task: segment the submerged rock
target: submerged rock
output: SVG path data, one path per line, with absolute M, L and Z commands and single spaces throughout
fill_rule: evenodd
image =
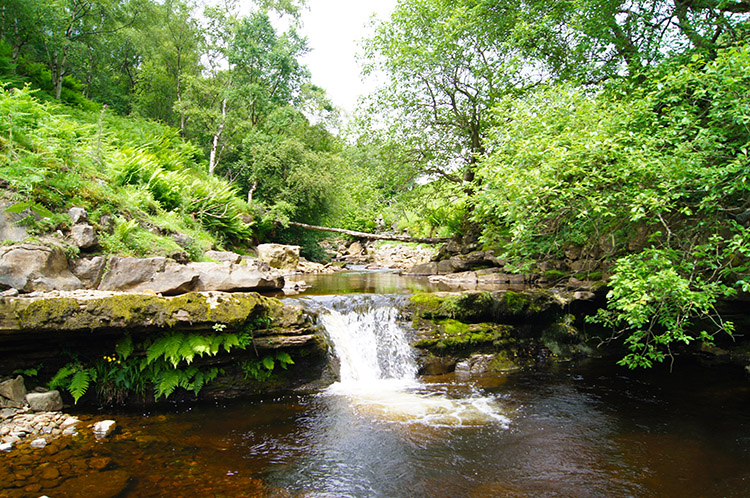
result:
M 97 438 L 104 438 L 109 436 L 113 433 L 117 426 L 116 421 L 112 420 L 106 420 L 95 423 L 93 427 L 93 431 Z
M 102 472 L 88 472 L 80 476 L 63 481 L 54 491 L 54 496 L 78 496 L 90 498 L 112 498 L 120 495 L 126 489 L 130 476 L 125 470 L 110 470 Z

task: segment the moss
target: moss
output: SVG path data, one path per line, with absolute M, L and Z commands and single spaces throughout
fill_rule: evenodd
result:
M 501 310 L 510 315 L 519 315 L 524 313 L 529 307 L 531 300 L 530 296 L 527 294 L 511 291 L 507 291 L 502 296 L 500 303 Z
M 24 329 L 47 328 L 47 324 L 52 325 L 58 325 L 69 317 L 74 317 L 81 308 L 77 300 L 72 298 L 60 298 L 58 299 L 44 299 L 32 302 L 25 308 L 18 310 L 16 314 L 20 328 Z
M 442 321 L 441 324 L 445 333 L 451 335 L 462 335 L 468 333 L 470 330 L 470 325 L 457 321 L 457 320 L 448 319 Z
M 559 270 L 548 270 L 543 273 L 543 275 L 546 279 L 551 280 L 558 280 L 566 277 L 568 275 L 564 272 Z
M 495 302 L 493 296 L 487 292 L 468 292 L 457 295 L 434 294 L 426 293 L 417 294 L 411 297 L 412 308 L 417 316 L 430 319 L 441 319 L 450 318 L 472 323 L 491 320 Z
M 451 319 L 434 322 L 434 330 L 428 335 L 432 336 L 414 342 L 414 346 L 428 351 L 435 354 L 456 353 L 464 353 L 478 349 L 490 349 L 495 350 L 507 347 L 513 343 L 511 336 L 513 328 L 509 326 L 489 323 L 467 324 Z
M 427 318 L 438 318 L 447 316 L 446 313 L 446 306 L 444 306 L 445 302 L 451 300 L 452 296 L 447 296 L 429 293 L 420 293 L 412 296 L 410 300 L 412 308 L 417 316 Z M 449 309 L 452 306 L 448 305 Z
M 490 371 L 501 372 L 505 372 L 522 368 L 518 361 L 517 353 L 509 351 L 503 351 L 495 354 L 493 359 L 490 361 L 489 366 Z M 510 358 L 512 354 L 513 358 Z
M 187 326 L 211 326 L 216 323 L 239 327 L 249 321 L 267 317 L 270 310 L 278 314 L 291 313 L 299 321 L 300 310 L 285 311 L 280 301 L 253 293 L 219 294 L 188 293 L 170 298 L 145 294 L 119 294 L 103 298 L 80 300 L 69 298 L 45 299 L 34 301 L 16 312 L 19 329 L 92 330 L 106 328 L 131 328 L 174 327 L 180 324 Z

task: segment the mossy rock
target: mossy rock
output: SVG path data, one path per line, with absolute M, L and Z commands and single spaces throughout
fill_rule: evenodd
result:
M 513 323 L 524 322 L 530 320 L 545 320 L 554 315 L 560 313 L 560 305 L 549 290 L 537 289 L 523 292 L 507 291 L 500 291 L 493 294 L 493 298 L 496 303 L 493 311 L 494 321 Z
M 422 329 L 421 338 L 415 342 L 413 346 L 430 352 L 437 355 L 452 353 L 464 353 L 481 349 L 498 350 L 511 346 L 514 341 L 512 337 L 513 328 L 506 325 L 488 323 L 468 324 L 452 319 L 445 319 L 433 323 L 435 327 L 427 333 Z M 425 324 L 430 322 L 421 322 Z
M 493 314 L 496 304 L 492 295 L 488 292 L 466 292 L 461 294 L 427 293 L 416 294 L 410 298 L 411 308 L 418 317 L 430 319 L 454 319 L 469 323 L 475 323 L 492 320 Z
M 13 306 L 16 319 L 15 328 L 19 330 L 95 330 L 116 328 L 141 329 L 182 327 L 187 328 L 209 328 L 217 323 L 237 327 L 249 322 L 261 321 L 270 325 L 275 318 L 280 322 L 300 322 L 300 310 L 286 310 L 280 301 L 253 293 L 211 293 L 189 293 L 173 297 L 144 294 L 117 294 L 105 297 L 88 299 L 64 298 L 46 298 L 35 300 L 16 300 Z

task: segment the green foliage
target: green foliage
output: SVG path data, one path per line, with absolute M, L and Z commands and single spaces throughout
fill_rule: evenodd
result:
M 192 146 L 183 142 L 174 130 L 150 123 L 122 119 L 107 114 L 76 111 L 40 102 L 31 89 L 0 90 L 0 115 L 5 116 L 0 125 L 0 140 L 7 140 L 8 146 L 0 148 L 0 175 L 7 180 L 19 199 L 14 205 L 15 210 L 29 209 L 47 218 L 35 223 L 39 231 L 54 231 L 65 221 L 52 216 L 52 212 L 63 210 L 74 204 L 89 209 L 93 222 L 105 214 L 119 213 L 114 234 L 102 235 L 102 245 L 106 251 L 140 255 L 153 254 L 173 254 L 181 249 L 168 237 L 160 237 L 149 232 L 143 227 L 156 226 L 168 232 L 188 233 L 196 241 L 195 256 L 220 240 L 246 240 L 252 234 L 242 218 L 248 207 L 237 197 L 235 188 L 228 182 L 206 174 L 196 160 L 200 153 Z
M 723 321 L 714 307 L 718 297 L 727 297 L 736 294 L 735 289 L 716 281 L 706 280 L 704 275 L 694 273 L 693 263 L 675 251 L 650 249 L 618 260 L 615 273 L 610 282 L 612 289 L 608 294 L 608 306 L 597 313 L 593 320 L 610 326 L 622 334 L 626 333 L 625 343 L 631 352 L 618 363 L 631 367 L 649 367 L 655 362 L 661 362 L 671 354 L 671 343 L 688 344 L 695 340 L 711 343 L 715 334 L 722 331 L 732 335 L 734 327 L 731 322 Z M 694 329 L 696 319 L 701 322 L 701 327 Z M 710 331 L 701 328 L 710 325 Z
M 507 121 L 492 132 L 492 153 L 478 166 L 483 188 L 475 197 L 474 219 L 485 227 L 483 236 L 487 242 L 507 236 L 506 254 L 519 263 L 530 257 L 559 256 L 567 243 L 582 246 L 587 254 L 617 258 L 607 310 L 597 315 L 597 321 L 612 327 L 632 352 L 621 363 L 630 366 L 649 366 L 671 355 L 671 344 L 707 341 L 718 331 L 732 332 L 732 325 L 721 321 L 714 307 L 716 300 L 733 294 L 747 279 L 748 230 L 738 222 L 747 208 L 750 129 L 748 125 L 748 103 L 740 89 L 750 84 L 750 57 L 745 45 L 719 51 L 713 59 L 696 55 L 687 62 L 675 59 L 652 70 L 646 83 L 631 87 L 628 82 L 614 84 L 604 91 L 593 94 L 567 86 L 543 89 L 525 99 L 503 102 L 497 110 Z
M 268 355 L 261 358 L 244 361 L 240 364 L 245 379 L 252 379 L 260 382 L 264 382 L 270 379 L 274 370 L 277 365 L 286 370 L 288 366 L 294 364 L 294 362 L 288 353 L 283 352 L 279 352 L 273 355 Z
M 170 331 L 152 340 L 148 339 L 137 345 L 128 334 L 115 345 L 114 352 L 88 363 L 77 359 L 60 368 L 49 384 L 50 389 L 58 387 L 69 392 L 76 403 L 94 386 L 101 403 L 124 403 L 130 394 L 142 398 L 151 390 L 157 400 L 163 397 L 168 398 L 179 388 L 198 394 L 204 386 L 213 381 L 221 372 L 220 368 L 194 365 L 195 359 L 219 354 L 222 350 L 227 353 L 237 350 L 244 351 L 252 344 L 252 332 L 225 333 L 223 327 L 216 327 L 215 334 L 204 334 Z M 255 380 L 267 380 L 277 364 L 285 369 L 293 362 L 287 353 L 280 352 L 274 355 L 247 362 L 248 366 L 254 361 L 259 373 Z

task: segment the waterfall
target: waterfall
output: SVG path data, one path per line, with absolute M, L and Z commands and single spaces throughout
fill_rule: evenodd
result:
M 406 385 L 416 382 L 417 366 L 406 336 L 406 330 L 397 322 L 399 311 L 393 306 L 383 306 L 371 299 L 357 300 L 356 305 L 344 310 L 331 309 L 321 314 L 320 318 L 333 344 L 334 351 L 340 362 L 340 378 L 342 384 L 378 384 L 382 381 L 389 381 Z
M 330 386 L 323 394 L 341 397 L 360 415 L 408 424 L 419 424 L 431 426 L 472 426 L 497 423 L 507 427 L 509 419 L 501 413 L 503 409 L 496 399 L 485 396 L 472 386 L 453 383 L 423 383 L 418 380 L 415 356 L 408 340 L 409 330 L 400 321 L 395 296 L 376 296 L 350 295 L 342 297 L 305 300 L 306 304 L 317 309 L 320 322 L 324 327 L 340 364 L 340 381 Z

